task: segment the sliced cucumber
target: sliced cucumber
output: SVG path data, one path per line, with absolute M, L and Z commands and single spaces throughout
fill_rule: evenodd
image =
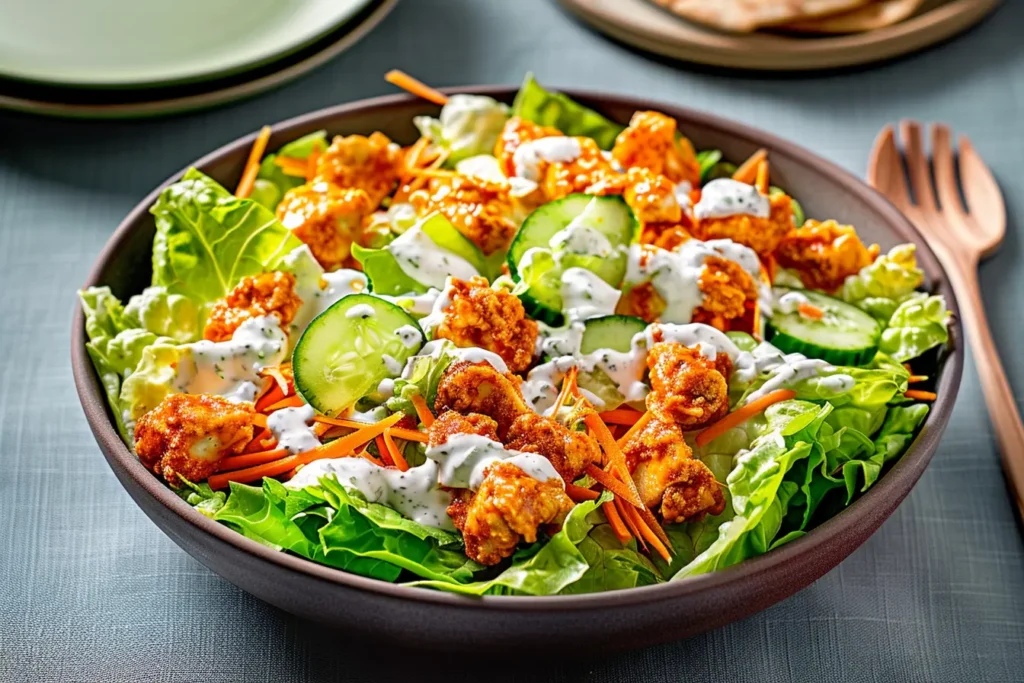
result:
M 507 260 L 512 277 L 528 283 L 528 301 L 548 309 L 548 316 L 561 316 L 561 272 L 572 267 L 581 267 L 591 271 L 613 286 L 618 286 L 625 273 L 627 256 L 624 247 L 631 243 L 639 227 L 634 215 L 623 199 L 617 196 L 598 197 L 581 194 L 575 194 L 539 207 L 527 217 L 511 244 Z M 576 220 L 581 229 L 570 235 L 562 232 Z M 607 253 L 587 250 L 590 246 L 603 249 Z M 523 262 L 528 253 L 532 251 L 528 266 Z
M 341 299 L 313 320 L 297 342 L 292 359 L 296 392 L 318 411 L 327 415 L 336 415 L 375 388 L 382 379 L 398 374 L 408 358 L 416 354 L 423 344 L 423 335 L 415 320 L 399 306 L 368 294 L 352 294 Z
M 775 298 L 792 291 L 797 291 L 808 299 L 809 304 L 821 310 L 823 314 L 822 319 L 808 317 L 798 312 L 787 313 L 776 312 L 767 324 L 768 340 L 785 353 L 801 353 L 809 357 L 821 359 L 838 366 L 859 366 L 869 363 L 877 353 L 881 329 L 880 324 L 869 314 L 847 303 L 815 291 L 774 288 Z
M 646 322 L 637 317 L 620 315 L 609 315 L 590 319 L 585 322 L 585 327 L 580 346 L 580 352 L 585 355 L 600 349 L 608 349 L 624 353 L 630 351 L 632 338 L 637 334 L 644 332 L 647 326 Z

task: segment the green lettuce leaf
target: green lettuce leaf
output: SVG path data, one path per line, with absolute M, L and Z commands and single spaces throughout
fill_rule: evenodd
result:
M 176 372 L 175 366 L 181 357 L 181 347 L 167 343 L 155 343 L 142 350 L 141 359 L 134 372 L 124 380 L 119 393 L 119 403 L 123 412 L 130 420 L 134 421 L 157 406 L 170 393 Z
M 905 362 L 918 357 L 934 347 L 944 344 L 948 341 L 948 325 L 952 314 L 947 308 L 944 296 L 923 296 L 903 302 L 893 314 L 881 336 L 880 350 L 899 362 Z
M 457 94 L 452 96 L 442 109 L 438 119 L 424 116 L 413 118 L 414 123 L 423 136 L 439 147 L 450 152 L 446 165 L 451 168 L 460 161 L 476 155 L 492 153 L 503 128 L 510 115 L 509 107 L 489 97 L 473 95 Z
M 365 248 L 353 243 L 352 250 L 352 255 L 359 263 L 370 281 L 372 293 L 393 296 L 398 296 L 410 293 L 420 294 L 426 292 L 428 288 L 407 275 L 401 268 L 398 262 L 387 248 L 373 249 Z
M 112 338 L 122 331 L 137 326 L 126 315 L 124 307 L 120 300 L 114 296 L 109 287 L 92 287 L 78 292 L 85 319 L 85 327 L 89 339 Z
M 626 546 L 622 544 L 600 514 L 596 511 L 590 514 L 597 517 L 590 520 L 596 524 L 577 547 L 587 562 L 588 568 L 581 578 L 562 589 L 559 594 L 579 594 L 623 589 L 655 584 L 662 581 L 661 576 L 656 567 L 646 558 L 637 551 L 635 540 L 631 540 Z
M 202 514 L 213 519 L 220 509 L 224 507 L 228 495 L 223 491 L 214 491 L 207 482 L 193 483 L 179 474 L 180 486 L 172 489 L 186 502 Z
M 722 159 L 723 155 L 720 150 L 703 150 L 696 153 L 696 157 L 700 170 L 700 179 L 702 184 L 706 182 L 711 171 Z
M 157 286 L 144 289 L 142 293 L 131 297 L 125 309 L 126 316 L 136 321 L 142 327 L 158 336 L 169 338 L 179 343 L 186 343 L 199 340 L 202 335 L 199 307 L 187 296 L 169 293 L 166 288 Z
M 412 357 L 407 362 L 410 369 L 409 376 L 395 379 L 394 396 L 386 401 L 389 412 L 404 412 L 410 415 L 417 415 L 411 401 L 415 395 L 423 396 L 428 405 L 433 405 L 436 398 L 437 387 L 445 371 L 457 358 L 453 352 L 456 348 L 454 344 L 446 339 L 430 343 L 430 354 Z
M 261 164 L 251 197 L 255 201 L 273 211 L 288 190 L 303 184 L 306 179 L 285 174 L 275 162 L 278 156 L 305 159 L 315 152 L 322 153 L 328 148 L 326 131 L 321 130 L 299 138 L 281 147 L 276 153 L 266 155 Z
M 616 138 L 626 127 L 613 122 L 596 112 L 575 102 L 564 94 L 549 92 L 538 83 L 532 74 L 528 74 L 513 104 L 513 115 L 523 118 L 543 126 L 552 126 L 568 136 L 583 136 L 593 138 L 602 150 L 610 150 L 614 146 Z
M 155 217 L 157 231 L 153 248 L 153 285 L 165 287 L 168 293 L 183 295 L 200 304 L 208 304 L 226 295 L 243 277 L 275 269 L 286 255 L 302 243 L 264 206 L 248 199 L 238 199 L 214 181 L 195 169 L 190 169 L 181 180 L 163 191 L 151 210 Z
M 923 271 L 918 268 L 916 260 L 916 246 L 912 244 L 903 244 L 895 247 L 856 274 L 848 277 L 836 295 L 843 300 L 856 304 L 867 299 L 871 309 L 877 310 L 882 304 L 879 299 L 897 300 L 912 293 L 922 284 L 924 277 Z

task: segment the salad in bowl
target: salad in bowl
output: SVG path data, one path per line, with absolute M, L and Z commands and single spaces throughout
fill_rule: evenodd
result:
M 485 96 L 442 94 L 397 73 L 391 80 L 442 106 L 438 117 L 416 117 L 419 137 L 406 147 L 384 136 L 309 134 L 268 153 L 269 128 L 258 135 L 240 182 L 232 191 L 194 168 L 163 190 L 151 208 L 156 224 L 152 285 L 122 303 L 104 286 L 80 291 L 90 354 L 122 438 L 143 465 L 201 513 L 273 549 L 374 579 L 469 595 L 563 595 L 639 587 L 723 569 L 788 543 L 853 503 L 909 447 L 930 408 L 929 377 L 948 338 L 949 313 L 943 297 L 927 294 L 912 243 L 882 251 L 836 220 L 804 216 L 796 188 L 773 187 L 766 151 L 734 166 L 715 150 L 696 151 L 674 119 L 655 111 L 639 111 L 623 126 L 527 78 L 512 107 Z

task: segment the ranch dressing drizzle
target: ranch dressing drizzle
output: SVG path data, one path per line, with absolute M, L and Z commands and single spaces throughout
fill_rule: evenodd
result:
M 568 321 L 573 323 L 594 317 L 613 314 L 622 293 L 610 285 L 594 273 L 584 268 L 573 267 L 566 270 L 562 275 L 561 295 L 563 302 L 563 310 Z
M 795 291 L 787 292 L 776 299 L 775 306 L 781 313 L 790 314 L 798 312 L 800 306 L 809 303 L 809 299 L 802 293 Z
M 278 448 L 284 448 L 293 454 L 303 453 L 319 447 L 321 443 L 308 423 L 312 421 L 314 416 L 314 409 L 309 404 L 300 407 L 279 409 L 271 413 L 267 419 L 267 426 L 274 435 L 278 443 Z
M 296 293 L 302 302 L 289 328 L 293 343 L 314 318 L 346 295 L 362 291 L 367 288 L 368 281 L 365 275 L 358 271 L 346 269 L 325 273 L 313 256 L 308 245 L 302 245 L 284 257 L 282 270 L 292 273 L 296 279 Z
M 699 219 L 722 218 L 738 215 L 748 215 L 764 219 L 770 218 L 771 207 L 768 197 L 761 194 L 755 186 L 727 178 L 720 178 L 712 181 L 703 186 L 700 200 L 694 208 L 694 216 Z
M 564 136 L 553 136 L 525 142 L 516 149 L 513 155 L 513 163 L 515 171 L 515 176 L 534 182 L 539 182 L 541 178 L 541 169 L 544 162 L 551 163 L 570 163 L 581 157 L 582 149 L 580 142 L 576 138 Z
M 762 342 L 752 353 L 754 364 L 754 377 L 766 376 L 764 384 L 746 398 L 747 403 L 758 399 L 776 390 L 793 387 L 801 381 L 825 375 L 817 384 L 818 388 L 831 396 L 837 396 L 852 390 L 855 383 L 854 377 L 844 373 L 830 374 L 836 371 L 835 367 L 823 360 L 811 359 L 800 353 L 783 354 L 781 350 L 766 342 Z
M 466 488 L 476 491 L 483 482 L 486 469 L 495 462 L 503 461 L 516 466 L 529 476 L 540 481 L 555 480 L 565 485 L 549 460 L 541 455 L 521 452 L 504 448 L 501 443 L 477 434 L 456 434 L 442 444 L 428 448 L 425 455 L 428 459 L 437 463 L 439 467 L 439 475 L 438 480 L 441 485 L 452 488 Z
M 477 270 L 468 261 L 457 255 L 440 247 L 418 225 L 411 228 L 390 243 L 387 248 L 395 258 L 402 270 L 411 278 L 429 287 L 443 288 L 449 276 L 467 280 L 478 275 Z

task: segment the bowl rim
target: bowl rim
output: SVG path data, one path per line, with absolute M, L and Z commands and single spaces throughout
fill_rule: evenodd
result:
M 637 111 L 651 109 L 667 113 L 683 122 L 703 126 L 792 158 L 845 188 L 858 202 L 867 204 L 883 216 L 885 224 L 898 235 L 915 243 L 926 272 L 933 274 L 934 288 L 944 294 L 953 316 L 947 354 L 937 388 L 938 395 L 923 426 L 907 451 L 875 485 L 839 514 L 782 547 L 723 570 L 649 586 L 568 596 L 468 596 L 418 588 L 360 576 L 269 548 L 197 512 L 143 466 L 123 443 L 111 419 L 105 395 L 87 352 L 84 317 L 80 302 L 75 303 L 71 338 L 72 366 L 76 387 L 91 430 L 112 469 L 120 469 L 154 499 L 199 530 L 256 557 L 292 571 L 339 586 L 422 603 L 470 609 L 535 612 L 553 609 L 579 611 L 633 606 L 700 593 L 774 572 L 793 562 L 814 557 L 829 542 L 869 521 L 906 484 L 908 496 L 936 449 L 953 408 L 961 379 L 964 357 L 957 302 L 945 271 L 919 231 L 882 195 L 848 171 L 805 148 L 762 130 L 709 113 L 668 103 L 598 91 L 567 88 L 556 90 L 576 99 L 627 107 Z M 82 288 L 102 285 L 99 278 L 161 192 L 189 168 L 206 166 L 251 145 L 256 136 L 254 132 L 221 146 L 168 178 L 138 203 L 120 223 L 96 259 Z M 275 138 L 318 121 L 416 102 L 415 96 L 399 94 L 365 99 L 329 107 L 287 119 L 271 126 Z M 447 94 L 469 93 L 509 98 L 517 87 L 486 85 L 440 89 Z M 898 503 L 878 520 L 879 525 L 891 515 Z

